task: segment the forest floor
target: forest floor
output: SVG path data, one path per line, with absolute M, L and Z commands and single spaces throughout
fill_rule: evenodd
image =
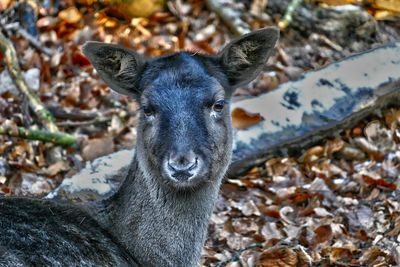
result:
M 203 266 L 324 266 L 400 266 L 400 108 L 390 106 L 335 136 L 308 149 L 303 154 L 271 159 L 237 179 L 229 179 L 224 182 L 211 222 L 201 262 Z M 149 56 L 157 56 L 183 50 L 204 53 L 215 53 L 233 37 L 225 24 L 199 0 L 181 1 L 169 1 L 164 11 L 158 12 L 148 18 L 124 19 L 118 10 L 85 1 L 64 1 L 58 8 L 33 5 L 34 28 L 29 25 L 30 12 L 25 13 L 12 1 L 0 1 L 0 28 L 19 19 L 31 35 L 37 36 L 43 47 L 36 50 L 28 40 L 10 30 L 5 30 L 15 46 L 21 67 L 30 86 L 53 114 L 60 129 L 83 139 L 82 146 L 60 149 L 52 144 L 4 136 L 0 136 L 0 195 L 23 195 L 41 197 L 55 188 L 65 177 L 69 177 L 82 168 L 84 162 L 124 148 L 133 148 L 136 138 L 137 104 L 126 97 L 112 93 L 96 74 L 80 50 L 85 41 L 96 40 L 123 44 Z M 267 67 L 256 81 L 236 92 L 235 99 L 253 96 L 273 90 L 280 84 L 298 78 L 303 72 L 313 70 L 357 52 L 363 51 L 400 38 L 400 20 L 377 21 L 368 8 L 360 7 L 356 13 L 361 19 L 350 20 L 339 14 L 345 10 L 340 8 L 330 20 L 342 25 L 337 28 L 321 29 L 318 25 L 330 25 L 325 19 L 311 14 L 318 8 L 323 13 L 329 8 L 321 8 L 315 0 L 301 7 L 307 9 L 317 24 L 303 22 L 307 17 L 294 19 L 292 24 L 281 32 L 281 39 Z M 0 125 L 36 129 L 42 127 L 24 99 L 18 92 L 3 67 L 0 71 Z M 241 13 L 241 18 L 253 29 L 277 25 L 281 16 L 272 4 L 264 9 L 257 5 L 260 1 L 225 1 Z M 344 25 L 349 32 L 345 34 L 335 31 Z

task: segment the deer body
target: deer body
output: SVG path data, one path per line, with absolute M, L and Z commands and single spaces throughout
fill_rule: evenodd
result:
M 109 200 L 102 204 L 103 210 L 99 212 L 101 218 L 107 218 L 103 222 L 106 228 L 112 229 L 113 235 L 124 237 L 123 243 L 126 250 L 130 251 L 143 266 L 160 266 L 160 261 L 165 266 L 195 266 L 199 258 L 207 230 L 208 220 L 211 214 L 215 200 L 218 194 L 218 185 L 210 184 L 192 192 L 170 192 L 160 188 L 155 190 L 145 182 L 149 180 L 137 169 L 133 179 L 127 179 L 123 187 L 130 192 L 121 192 Z M 128 195 L 128 200 L 124 199 Z M 133 205 L 127 203 L 135 203 Z
M 222 179 L 230 162 L 232 141 L 229 100 L 235 88 L 250 81 L 260 72 L 277 40 L 278 32 L 270 27 L 249 34 L 231 43 L 216 56 L 194 55 L 185 52 L 153 59 L 145 59 L 133 51 L 114 45 L 92 42 L 85 45 L 84 52 L 100 75 L 113 90 L 134 97 L 141 105 L 136 152 L 125 180 L 116 194 L 108 199 L 81 207 L 48 201 L 17 198 L 0 198 L 0 266 L 196 266 L 206 237 L 208 221 L 214 206 Z

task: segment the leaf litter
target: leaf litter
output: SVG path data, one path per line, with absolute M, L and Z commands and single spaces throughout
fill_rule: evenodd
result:
M 334 138 L 309 148 L 300 155 L 271 158 L 262 165 L 254 168 L 239 179 L 227 179 L 221 189 L 221 193 L 210 222 L 209 233 L 200 262 L 203 266 L 400 266 L 400 205 L 399 200 L 400 144 L 400 109 L 387 108 Z M 205 53 L 214 53 L 233 37 L 217 15 L 208 10 L 202 0 L 168 1 L 164 10 L 157 6 L 161 1 L 149 1 L 158 11 L 146 17 L 133 17 L 134 7 L 126 15 L 123 8 L 98 1 L 61 1 L 59 6 L 46 6 L 38 4 L 32 9 L 36 18 L 37 38 L 43 46 L 51 51 L 51 57 L 33 46 L 21 35 L 9 32 L 17 51 L 24 74 L 55 118 L 57 124 L 62 130 L 80 137 L 82 141 L 81 146 L 59 149 L 51 144 L 0 136 L 0 195 L 42 196 L 54 189 L 63 179 L 79 171 L 86 161 L 135 144 L 138 105 L 126 97 L 111 92 L 99 78 L 79 49 L 86 40 L 96 40 L 123 44 L 149 56 L 158 56 L 182 50 Z M 281 41 L 267 68 L 248 86 L 237 90 L 234 100 L 267 92 L 276 88 L 279 84 L 298 77 L 305 71 L 319 67 L 360 50 L 337 46 L 338 40 L 330 40 L 325 36 L 315 33 L 307 37 L 301 35 L 289 26 L 282 34 Z M 5 70 L 1 67 L 0 82 L 5 85 L 0 90 L 0 123 L 12 128 L 21 127 L 36 129 L 41 127 L 11 82 Z M 243 18 L 253 29 L 277 24 L 276 14 L 268 14 L 267 1 L 224 1 L 239 10 Z M 396 17 L 398 11 L 392 1 L 373 1 L 369 11 L 377 19 Z M 238 128 L 249 128 L 261 121 L 262 117 L 243 110 L 233 114 L 233 123 Z M 386 42 L 400 37 L 395 22 L 377 21 L 382 30 L 381 39 Z M 0 19 L 7 24 L 10 11 L 18 1 L 0 1 Z M 320 5 L 360 4 L 360 1 L 315 1 Z M 380 44 L 377 39 L 370 47 Z

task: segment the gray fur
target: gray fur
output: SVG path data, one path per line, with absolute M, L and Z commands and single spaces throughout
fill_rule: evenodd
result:
M 119 46 L 92 42 L 86 44 L 83 51 L 93 64 L 102 78 L 115 90 L 135 97 L 141 106 L 136 153 L 124 182 L 118 192 L 111 198 L 82 207 L 48 201 L 23 198 L 0 198 L 0 266 L 186 266 L 197 266 L 206 235 L 208 222 L 214 206 L 222 179 L 228 167 L 232 151 L 232 138 L 229 105 L 230 97 L 235 87 L 248 81 L 259 73 L 278 37 L 277 30 L 268 28 L 249 34 L 231 43 L 218 56 L 193 55 L 185 52 L 153 59 L 145 59 L 134 52 Z

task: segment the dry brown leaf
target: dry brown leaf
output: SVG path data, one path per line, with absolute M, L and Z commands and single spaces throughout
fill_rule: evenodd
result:
M 386 234 L 389 236 L 396 236 L 400 235 L 400 217 L 398 217 L 395 222 L 394 225 L 394 227 Z
M 232 112 L 231 114 L 232 118 L 232 126 L 237 129 L 245 129 L 257 124 L 263 120 L 263 117 L 258 113 L 251 113 L 241 108 L 235 108 Z
M 69 169 L 70 168 L 68 162 L 64 161 L 60 161 L 51 165 L 47 168 L 44 170 L 44 174 L 51 177 L 54 176 L 59 173 L 63 171 L 65 171 Z
M 314 244 L 316 245 L 322 243 L 331 239 L 333 235 L 331 226 L 329 225 L 322 225 L 320 226 L 314 230 L 315 235 L 314 240 Z
M 87 161 L 87 160 L 91 160 L 111 153 L 114 152 L 114 142 L 112 137 L 105 137 L 103 138 L 92 139 L 87 141 L 86 141 L 84 145 L 83 144 L 82 154 L 82 158 Z
M 314 146 L 306 151 L 299 159 L 300 162 L 305 163 L 310 163 L 317 160 L 317 159 L 323 155 L 324 151 L 324 147 L 320 146 Z
M 369 155 L 369 157 L 375 160 L 382 160 L 384 157 L 384 155 L 375 144 L 363 137 L 359 137 L 353 139 L 356 145 L 363 151 Z
M 75 7 L 70 7 L 68 8 L 63 10 L 59 12 L 58 17 L 62 20 L 68 22 L 66 23 L 74 24 L 80 22 L 82 18 L 82 15 L 79 10 Z
M 375 262 L 376 259 L 381 256 L 384 257 L 388 255 L 380 248 L 378 247 L 370 247 L 365 251 L 360 259 L 360 262 L 363 264 L 369 265 Z
M 330 262 L 345 261 L 349 260 L 351 259 L 353 254 L 356 251 L 351 247 L 327 247 L 322 250 L 322 255 L 324 256 L 328 256 L 330 261 Z
M 273 247 L 261 253 L 257 262 L 255 266 L 260 267 L 305 267 L 310 265 L 304 261 L 302 253 L 291 248 L 287 247 Z
M 380 178 L 376 178 L 366 175 L 362 175 L 363 181 L 367 184 L 369 185 L 376 186 L 392 190 L 396 190 L 397 188 L 396 184 L 388 182 L 385 180 Z
M 357 148 L 349 146 L 350 145 L 346 145 L 338 152 L 340 157 L 341 156 L 345 158 L 345 159 L 352 160 L 362 160 L 366 158 L 366 156 L 364 153 L 364 152 Z
M 138 17 L 148 17 L 158 11 L 162 10 L 166 0 L 127 0 L 129 1 L 123 0 L 117 0 L 115 1 L 111 1 L 116 10 L 117 11 L 124 16 L 129 18 Z
M 12 0 L 0 0 L 0 12 L 4 11 L 6 9 L 10 6 Z
M 332 140 L 328 140 L 325 145 L 325 150 L 328 156 L 330 156 L 334 153 L 342 150 L 345 144 L 345 143 L 343 140 L 339 139 L 336 139 Z
M 322 3 L 328 5 L 338 6 L 339 5 L 357 4 L 361 2 L 360 0 L 320 0 L 317 2 Z
M 378 9 L 382 9 L 396 12 L 400 12 L 400 0 L 373 0 L 372 3 L 373 6 Z

